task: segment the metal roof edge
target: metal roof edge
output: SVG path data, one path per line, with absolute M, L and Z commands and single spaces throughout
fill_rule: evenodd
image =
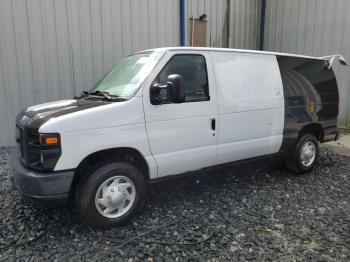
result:
M 324 60 L 328 60 L 328 56 L 319 57 L 311 56 L 296 54 L 278 52 L 264 51 L 257 50 L 241 49 L 221 48 L 202 47 L 164 47 L 160 48 L 157 48 L 140 51 L 138 53 L 150 51 L 162 50 L 164 51 L 185 50 L 209 51 L 228 52 L 247 53 L 256 54 L 269 55 L 284 56 L 295 57 L 311 59 Z

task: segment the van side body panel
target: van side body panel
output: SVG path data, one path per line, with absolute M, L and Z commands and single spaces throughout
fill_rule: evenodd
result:
M 281 149 L 282 152 L 287 151 L 297 140 L 300 130 L 306 125 L 314 123 L 318 123 L 322 126 L 323 132 L 323 138 L 321 142 L 333 139 L 336 133 L 339 97 L 337 84 L 333 70 L 328 68 L 328 62 L 321 60 L 297 57 L 281 56 L 277 56 L 277 60 L 279 65 L 283 84 L 285 103 L 285 119 L 283 135 L 283 141 Z
M 218 128 L 219 132 L 218 143 L 218 154 L 216 163 L 219 164 L 275 153 L 279 151 L 282 142 L 282 138 L 284 123 L 284 105 L 282 81 L 277 61 L 275 55 L 269 55 L 251 54 L 231 52 L 217 52 L 213 51 L 211 54 L 214 69 L 219 102 L 218 105 L 219 115 Z

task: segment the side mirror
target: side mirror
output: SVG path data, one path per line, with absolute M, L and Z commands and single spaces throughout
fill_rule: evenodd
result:
M 176 103 L 183 103 L 185 100 L 185 98 L 184 81 L 181 75 L 177 74 L 173 74 L 168 76 L 168 80 L 167 84 L 169 88 L 170 94 L 171 102 Z
M 157 84 L 157 83 L 152 85 L 150 89 L 150 96 L 151 102 L 153 105 L 157 105 L 165 103 L 181 103 L 185 101 L 185 94 L 183 80 L 182 76 L 178 74 L 173 74 L 168 76 L 168 80 L 166 84 L 164 85 Z

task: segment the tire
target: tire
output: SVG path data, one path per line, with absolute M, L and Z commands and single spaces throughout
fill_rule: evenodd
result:
M 147 194 L 147 183 L 143 175 L 139 170 L 129 163 L 125 162 L 108 162 L 103 164 L 99 164 L 88 173 L 82 179 L 78 184 L 75 196 L 76 205 L 79 213 L 84 223 L 93 228 L 99 230 L 105 230 L 117 226 L 126 224 L 143 208 Z
M 319 155 L 319 144 L 317 138 L 312 134 L 305 134 L 298 140 L 296 144 L 288 153 L 286 159 L 286 164 L 287 168 L 298 174 L 306 173 L 310 171 L 314 168 L 318 161 Z M 305 147 L 309 148 L 308 152 Z

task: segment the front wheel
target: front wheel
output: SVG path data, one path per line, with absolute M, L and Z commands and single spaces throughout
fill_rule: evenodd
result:
M 299 139 L 297 143 L 290 151 L 287 156 L 286 160 L 286 164 L 288 168 L 295 172 L 300 174 L 305 173 L 313 169 L 316 164 L 318 160 L 319 154 L 319 145 L 318 141 L 314 135 L 310 134 L 305 134 Z
M 76 205 L 83 221 L 88 225 L 96 229 L 106 229 L 123 224 L 128 223 L 143 206 L 146 198 L 147 190 L 147 184 L 145 179 L 140 171 L 129 163 L 121 162 L 112 162 L 101 164 L 96 167 L 79 182 L 76 193 Z

